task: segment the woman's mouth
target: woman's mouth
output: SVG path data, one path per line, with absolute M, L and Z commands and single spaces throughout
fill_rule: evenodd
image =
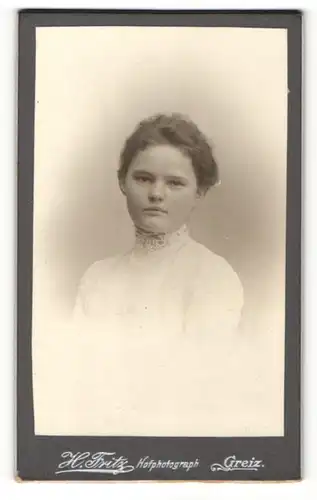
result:
M 167 214 L 167 211 L 159 207 L 148 207 L 143 210 L 144 212 L 150 215 L 154 215 Z

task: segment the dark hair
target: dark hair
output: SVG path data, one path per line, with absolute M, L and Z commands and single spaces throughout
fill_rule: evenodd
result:
M 158 114 L 141 121 L 126 141 L 122 150 L 120 157 L 120 166 L 118 172 L 119 181 L 123 181 L 133 160 L 139 152 L 144 151 L 146 148 L 157 145 L 166 144 L 172 145 L 188 156 L 191 160 L 197 180 L 198 188 L 205 191 L 218 182 L 218 168 L 212 152 L 212 148 L 204 134 L 199 130 L 195 123 L 185 116 L 178 113 L 173 113 L 169 115 Z

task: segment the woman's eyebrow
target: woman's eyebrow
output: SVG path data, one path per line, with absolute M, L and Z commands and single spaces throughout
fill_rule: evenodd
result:
M 156 179 L 156 174 L 153 173 L 141 168 L 136 168 L 133 172 L 132 176 L 133 175 L 142 175 L 147 176 L 154 179 L 155 177 Z M 166 179 L 171 180 L 175 180 L 180 181 L 185 183 L 187 181 L 186 177 L 185 177 L 180 174 L 175 174 L 168 174 L 164 176 L 165 178 Z
M 147 175 L 153 177 L 155 176 L 150 172 L 144 169 L 138 169 L 138 168 L 133 171 L 133 175 L 138 174 Z
M 170 174 L 166 175 L 166 178 L 173 180 L 177 180 L 185 182 L 187 181 L 186 177 L 183 176 L 179 174 Z

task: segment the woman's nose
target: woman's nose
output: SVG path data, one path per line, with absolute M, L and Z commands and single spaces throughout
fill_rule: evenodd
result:
M 150 201 L 162 201 L 164 198 L 164 186 L 160 183 L 156 183 L 152 185 L 149 191 L 148 196 Z

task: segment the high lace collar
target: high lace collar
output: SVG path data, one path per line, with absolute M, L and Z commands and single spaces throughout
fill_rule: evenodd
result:
M 189 238 L 188 229 L 186 224 L 176 231 L 171 233 L 162 233 L 158 234 L 152 233 L 148 233 L 136 227 L 135 234 L 135 238 L 134 253 L 151 253 L 156 252 L 163 249 L 170 248 L 177 249 L 187 242 Z

